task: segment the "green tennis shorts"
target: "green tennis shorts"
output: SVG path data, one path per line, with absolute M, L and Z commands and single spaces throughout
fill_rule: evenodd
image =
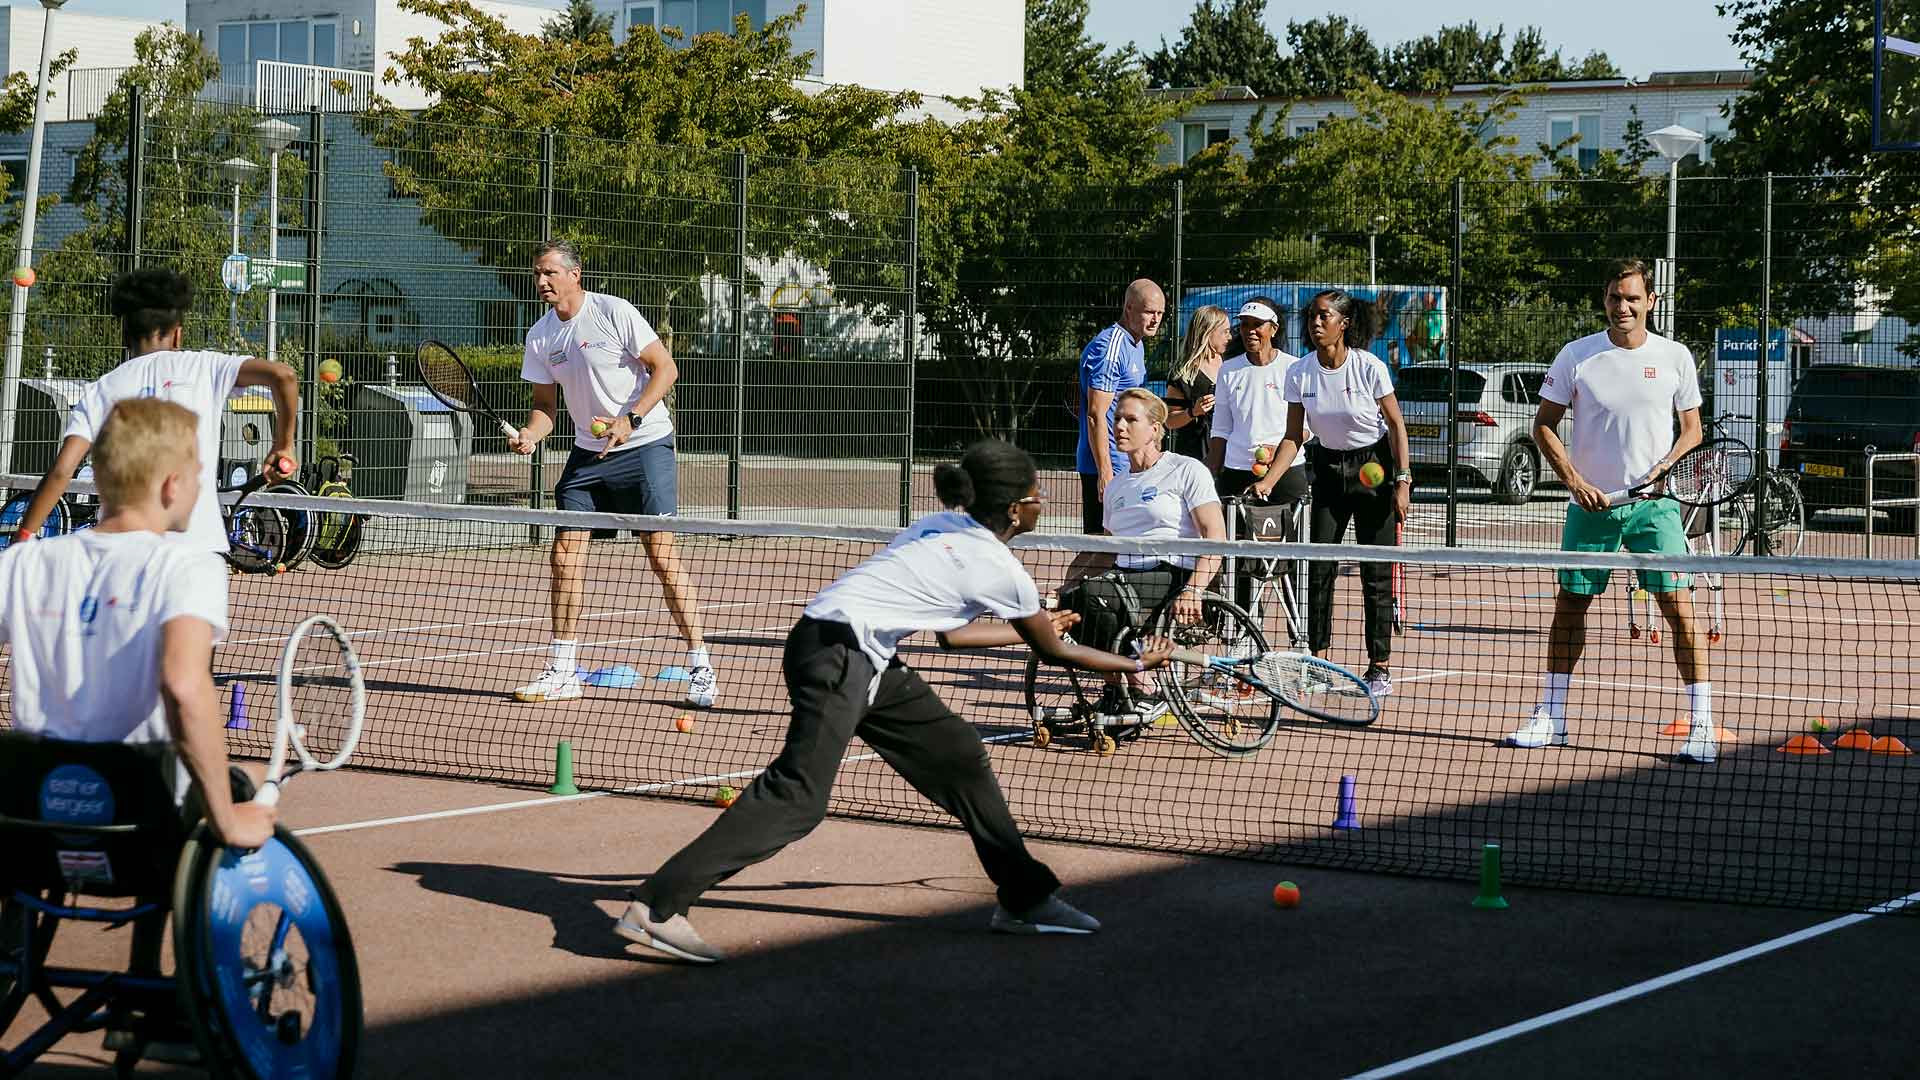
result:
M 1646 554 L 1684 554 L 1689 553 L 1678 503 L 1669 499 L 1637 500 L 1602 511 L 1589 511 L 1573 503 L 1568 503 L 1561 547 L 1566 551 L 1611 553 L 1622 550 Z M 1576 595 L 1593 596 L 1604 592 L 1612 571 L 1596 567 L 1557 571 L 1559 586 Z M 1689 575 L 1645 570 L 1636 572 L 1640 586 L 1650 592 L 1671 592 L 1687 587 Z

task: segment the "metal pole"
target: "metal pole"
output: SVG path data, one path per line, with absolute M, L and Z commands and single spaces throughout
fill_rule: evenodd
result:
M 903 326 L 904 349 L 906 362 L 906 413 L 904 451 L 901 463 L 900 499 L 898 524 L 903 527 L 908 524 L 911 516 L 916 396 L 917 352 L 918 222 L 919 201 L 917 168 L 910 167 L 906 170 L 907 280 Z
M 542 131 L 540 147 L 539 178 L 541 205 L 541 235 L 543 243 L 554 239 L 555 203 L 555 174 L 557 155 L 557 137 L 553 128 Z M 544 445 L 536 448 L 532 456 L 530 479 L 532 489 L 529 500 L 531 507 L 538 508 L 544 504 Z M 537 544 L 540 539 L 540 527 L 534 526 L 530 528 L 530 540 Z
M 1181 309 L 1184 226 L 1184 181 L 1176 178 L 1174 191 L 1171 281 L 1171 294 L 1168 299 L 1166 330 L 1170 343 L 1169 354 L 1169 368 L 1176 367 L 1185 359 L 1179 354 L 1185 345 L 1179 335 Z
M 1370 230 L 1369 235 L 1368 258 L 1368 283 L 1371 288 L 1377 286 L 1377 231 Z
M 277 361 L 277 289 L 278 243 L 278 181 L 280 152 L 276 149 L 270 153 L 268 201 L 269 205 L 269 225 L 268 254 L 274 277 L 269 279 L 266 314 L 267 320 L 266 360 Z
M 731 429 L 728 454 L 727 491 L 729 520 L 741 517 L 742 458 L 744 454 L 744 419 L 745 358 L 744 335 L 747 245 L 748 239 L 748 162 L 746 152 L 738 149 L 735 153 L 736 257 L 731 281 L 733 366 Z
M 239 221 L 241 184 L 237 179 L 233 186 L 232 211 L 232 236 L 231 253 L 239 254 Z M 237 326 L 237 292 L 230 288 L 230 314 L 229 335 L 230 347 L 238 347 L 239 338 Z
M 1451 259 L 1452 271 L 1447 307 L 1447 329 L 1445 347 L 1448 359 L 1447 452 L 1445 525 L 1445 546 L 1458 546 L 1458 476 L 1459 432 L 1456 420 L 1459 407 L 1461 305 L 1463 288 L 1464 178 L 1456 178 L 1453 191 Z
M 324 115 L 316 104 L 309 114 L 308 130 L 311 159 L 308 180 L 307 210 L 310 233 L 307 255 L 307 289 L 309 305 L 302 377 L 302 428 L 299 445 L 301 461 L 313 460 L 318 428 L 318 405 L 317 358 L 321 352 L 322 284 L 321 278 L 326 182 L 326 157 Z
M 128 170 L 125 238 L 131 269 L 137 269 L 140 262 L 142 242 L 144 185 L 144 102 L 142 89 L 137 85 L 129 88 L 128 103 L 129 114 L 128 123 L 127 166 Z
M 1668 337 L 1677 337 L 1677 206 L 1677 188 L 1679 176 L 1679 158 L 1671 160 L 1669 179 L 1666 259 L 1668 271 L 1668 295 L 1663 298 L 1665 311 L 1663 322 Z
M 21 220 L 15 268 L 31 266 L 35 233 L 51 54 L 51 45 L 55 11 L 65 0 L 43 1 L 44 13 L 42 43 Z M 28 291 L 27 287 L 16 283 L 13 288 L 4 372 L 4 387 L 0 391 L 0 474 L 10 473 L 12 468 Z
M 1768 408 L 1770 354 L 1771 292 L 1771 267 L 1774 197 L 1773 174 L 1769 173 L 1764 176 L 1763 203 L 1763 242 L 1757 374 L 1756 378 L 1755 435 L 1758 451 L 1756 469 L 1761 482 L 1753 490 L 1757 492 L 1764 491 L 1764 482 L 1771 463 Z M 1758 530 L 1753 553 L 1763 556 L 1771 554 L 1764 530 Z M 1761 505 L 1756 494 L 1756 508 Z

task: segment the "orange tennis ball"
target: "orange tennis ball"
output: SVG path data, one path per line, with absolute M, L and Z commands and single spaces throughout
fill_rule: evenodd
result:
M 1289 909 L 1298 907 L 1301 901 L 1301 895 L 1298 886 L 1290 881 L 1282 881 L 1276 885 L 1273 891 L 1273 899 L 1276 906 L 1282 908 Z
M 16 267 L 12 274 L 12 280 L 18 287 L 31 287 L 38 278 L 33 267 L 29 266 Z
M 691 716 L 686 714 L 682 714 L 675 720 L 674 725 L 677 730 L 682 733 L 689 733 L 693 732 L 695 725 Z
M 1360 468 L 1358 476 L 1362 485 L 1368 488 L 1376 487 L 1384 481 L 1386 475 L 1383 467 L 1376 462 L 1368 462 Z
M 1269 470 L 1270 466 L 1268 462 L 1261 460 L 1257 460 L 1252 464 L 1251 473 L 1257 478 L 1263 478 Z
M 731 806 L 738 799 L 738 792 L 729 785 L 722 785 L 715 794 L 714 801 L 715 805 L 724 808 Z
M 342 366 L 338 360 L 330 358 L 325 360 L 318 366 L 317 375 L 320 381 L 328 383 L 335 383 L 342 377 L 343 371 Z

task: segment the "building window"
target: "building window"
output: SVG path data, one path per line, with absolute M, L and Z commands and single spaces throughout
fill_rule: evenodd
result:
M 1224 126 L 1211 125 L 1203 123 L 1188 123 L 1181 126 L 1181 162 L 1184 163 L 1208 147 L 1227 141 L 1231 138 L 1230 129 Z
M 7 176 L 7 189 L 6 193 L 9 198 L 20 195 L 24 192 L 28 161 L 26 155 L 14 156 L 0 156 L 0 167 L 5 169 Z
M 699 34 L 715 32 L 730 33 L 735 17 L 747 15 L 751 29 L 762 29 L 766 22 L 766 0 L 663 0 L 658 25 L 676 27 L 683 32 L 683 41 Z
M 658 27 L 657 5 L 651 3 L 647 4 L 631 4 L 627 6 L 625 28 L 629 33 L 634 29 L 640 27 Z
M 1707 140 L 1697 155 L 1697 162 L 1702 163 L 1711 161 L 1714 142 L 1719 139 L 1723 139 L 1730 134 L 1730 124 L 1719 110 L 1684 110 L 1676 113 L 1675 123 L 1706 136 Z
M 271 61 L 327 67 L 337 66 L 337 20 L 303 20 L 225 23 L 218 26 L 217 52 L 225 81 L 250 85 L 256 61 Z
M 1579 142 L 1572 147 L 1580 170 L 1589 170 L 1598 166 L 1601 144 L 1601 119 L 1599 113 L 1556 114 L 1549 117 L 1549 143 L 1556 147 L 1577 135 Z

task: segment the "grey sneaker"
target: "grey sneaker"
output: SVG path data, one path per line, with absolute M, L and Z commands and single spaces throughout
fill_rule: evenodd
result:
M 1388 696 L 1393 692 L 1391 679 L 1389 670 L 1378 666 L 1369 668 L 1363 679 L 1369 690 L 1376 698 Z
M 717 675 L 711 666 L 702 665 L 691 669 L 688 692 L 685 699 L 687 704 L 701 708 L 712 708 L 717 698 Z
M 989 925 L 994 932 L 1026 935 L 1049 934 L 1090 934 L 1100 930 L 1100 923 L 1093 917 L 1071 906 L 1056 896 L 1052 896 L 1035 907 L 1017 915 L 997 905 Z
M 1508 745 L 1520 748 L 1537 748 L 1550 745 L 1563 747 L 1569 743 L 1565 720 L 1555 721 L 1544 706 L 1537 708 L 1531 715 L 1528 722 L 1505 737 L 1504 742 Z
M 684 915 L 677 915 L 665 920 L 656 920 L 647 905 L 635 898 L 615 925 L 615 931 L 620 937 L 674 957 L 696 963 L 707 964 L 716 963 L 724 959 L 723 954 L 702 939 Z

